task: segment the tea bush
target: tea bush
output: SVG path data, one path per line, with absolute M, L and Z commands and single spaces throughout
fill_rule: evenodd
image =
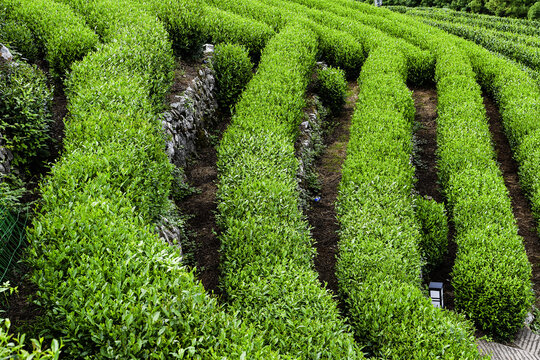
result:
M 340 316 L 336 304 L 328 291 L 321 287 L 313 267 L 313 251 L 308 226 L 298 206 L 299 198 L 296 176 L 298 161 L 295 157 L 294 145 L 305 106 L 304 94 L 311 77 L 317 52 L 317 37 L 302 25 L 291 24 L 270 40 L 262 55 L 258 71 L 242 94 L 231 123 L 219 146 L 218 155 L 219 184 L 218 191 L 218 222 L 223 231 L 221 237 L 221 249 L 222 287 L 233 311 L 237 311 L 263 334 L 265 342 L 281 353 L 300 358 L 356 359 L 364 357 Z
M 3 146 L 12 151 L 14 158 L 12 164 L 24 172 L 28 171 L 30 165 L 45 158 L 48 153 L 47 142 L 50 138 L 49 127 L 52 121 L 52 92 L 48 87 L 45 75 L 34 65 L 29 65 L 19 60 L 17 66 L 9 66 L 0 71 L 0 133 L 3 137 Z
M 317 71 L 317 82 L 316 80 L 317 93 L 320 97 L 324 105 L 328 107 L 333 113 L 338 114 L 345 103 L 345 100 L 347 88 L 347 83 L 345 78 L 345 74 L 343 70 L 330 67 Z
M 253 65 L 250 60 L 248 52 L 244 47 L 232 44 L 220 44 L 215 47 L 215 51 L 212 60 L 212 67 L 215 72 L 216 86 L 217 90 L 216 97 L 220 105 L 224 108 L 228 108 L 234 105 L 242 92 L 253 75 L 252 72 Z
M 275 35 L 274 30 L 267 24 L 213 7 L 209 7 L 205 10 L 207 15 L 204 19 L 203 31 L 207 33 L 208 41 L 214 44 L 227 43 L 233 43 L 243 45 L 249 52 L 251 58 L 257 60 L 260 56 L 261 51 L 265 46 L 269 39 Z
M 445 207 L 443 203 L 437 203 L 435 200 L 422 197 L 417 197 L 415 204 L 415 213 L 421 226 L 422 237 L 419 245 L 422 255 L 426 262 L 428 269 L 438 266 L 442 263 L 444 256 L 447 252 L 448 242 L 448 226 Z
M 405 57 L 398 48 L 388 44 L 382 44 L 370 53 L 358 80 L 360 92 L 352 122 L 351 132 L 338 195 L 337 210 L 340 227 L 339 256 L 336 269 L 340 292 L 346 303 L 355 334 L 372 357 L 390 359 L 402 359 L 404 354 L 411 359 L 480 359 L 471 326 L 460 316 L 435 308 L 421 290 L 420 285 L 422 263 L 420 249 L 421 229 L 414 212 L 412 195 L 414 170 L 409 161 L 412 150 L 412 123 L 414 116 L 414 104 L 410 93 L 405 84 L 407 71 Z M 418 338 L 423 343 L 419 347 Z
M 449 46 L 441 55 L 437 67 L 438 113 L 439 167 L 445 190 L 455 223 L 458 251 L 453 271 L 453 280 L 456 308 L 468 315 L 481 328 L 499 338 L 509 338 L 519 330 L 532 303 L 531 270 L 521 238 L 517 234 L 517 229 L 506 187 L 500 171 L 494 159 L 494 154 L 479 85 L 475 81 L 470 60 L 458 50 Z
M 45 53 L 51 69 L 57 75 L 64 75 L 74 61 L 82 59 L 85 54 L 94 49 L 97 45 L 98 39 L 95 33 L 88 28 L 82 18 L 74 13 L 70 7 L 51 0 L 0 0 L 0 6 L 6 7 L 7 18 L 21 23 L 31 29 L 41 50 Z
M 11 20 L 2 20 L 0 12 L 0 42 L 9 48 L 13 52 L 18 52 L 26 59 L 31 62 L 35 62 L 38 58 L 42 57 L 35 37 L 27 26 L 23 23 Z
M 158 119 L 162 98 L 170 84 L 173 65 L 172 47 L 163 24 L 146 12 L 149 8 L 130 0 L 83 2 L 70 0 L 71 5 L 96 27 L 106 43 L 74 65 L 67 86 L 70 116 L 66 126 L 64 153 L 41 188 L 42 200 L 32 227 L 28 232 L 31 243 L 27 258 L 33 270 L 32 280 L 37 286 L 36 303 L 44 309 L 44 314 L 37 326 L 44 336 L 63 337 L 65 355 L 69 358 L 146 358 L 163 359 L 176 358 L 213 359 L 232 358 L 277 359 L 279 355 L 271 351 L 253 327 L 241 322 L 235 314 L 227 314 L 183 265 L 181 255 L 156 235 L 153 222 L 167 209 L 173 171 L 164 151 L 164 139 Z

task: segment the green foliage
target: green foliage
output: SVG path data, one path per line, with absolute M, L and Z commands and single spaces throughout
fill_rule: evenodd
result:
M 412 192 L 415 172 L 409 160 L 412 150 L 412 123 L 414 116 L 414 104 L 405 82 L 407 72 L 405 56 L 395 47 L 382 45 L 370 53 L 358 80 L 360 92 L 352 122 L 346 160 L 343 166 L 337 206 L 340 228 L 339 257 L 336 270 L 340 291 L 345 300 L 356 336 L 374 358 L 403 359 L 403 354 L 412 359 L 480 359 L 472 333 L 471 326 L 460 317 L 433 307 L 420 288 L 422 260 L 420 247 L 422 240 L 421 228 L 414 211 Z M 423 346 L 418 346 L 418 339 L 422 339 Z
M 438 92 L 438 122 L 437 133 L 440 176 L 456 226 L 458 250 L 453 279 L 455 283 L 456 307 L 475 321 L 477 325 L 496 337 L 508 338 L 520 327 L 532 300 L 530 286 L 531 265 L 527 261 L 521 238 L 517 236 L 517 228 L 512 215 L 510 202 L 502 177 L 495 161 L 480 88 L 474 78 L 478 78 L 485 88 L 494 93 L 499 105 L 510 143 L 516 150 L 525 137 L 539 125 L 538 88 L 527 75 L 506 61 L 471 43 L 449 35 L 437 29 L 423 25 L 410 17 L 352 2 L 355 8 L 377 14 L 393 22 L 396 35 L 434 52 L 437 57 L 436 77 Z M 475 282 L 467 282 L 478 273 L 484 274 Z M 516 158 L 520 158 L 520 152 L 515 150 Z
M 26 338 L 24 334 L 15 336 L 9 333 L 11 322 L 7 319 L 0 319 L 0 357 L 4 359 L 10 358 L 33 360 L 56 360 L 60 358 L 61 346 L 56 339 L 52 341 L 50 349 L 44 349 L 43 344 L 44 339 L 40 338 L 39 340 L 31 339 L 32 348 L 31 352 L 27 350 L 25 344 Z
M 22 171 L 27 171 L 30 165 L 44 158 L 48 153 L 47 142 L 50 137 L 49 132 L 49 126 L 52 121 L 51 107 L 52 103 L 52 92 L 48 88 L 45 75 L 35 66 L 29 65 L 21 61 L 15 66 L 9 66 L 0 71 L 0 133 L 3 137 L 4 147 L 12 151 L 14 158 L 12 164 Z
M 320 16 L 313 18 L 313 12 L 305 13 L 310 10 L 300 6 L 300 11 L 297 5 L 286 2 L 269 2 L 268 4 L 255 0 L 208 0 L 210 4 L 220 9 L 240 15 L 245 18 L 250 18 L 266 24 L 277 31 L 283 28 L 287 23 L 294 22 L 299 22 L 304 26 L 308 28 L 316 34 L 319 39 L 319 54 L 328 64 L 342 68 L 349 76 L 357 76 L 362 63 L 365 57 L 364 51 L 362 45 L 350 34 L 344 31 L 338 30 L 332 27 L 328 27 L 322 19 L 322 13 L 314 12 Z M 304 14 L 302 17 L 297 14 Z
M 439 145 L 438 154 L 440 158 L 438 164 L 446 194 L 454 219 L 458 252 L 453 270 L 453 280 L 456 308 L 468 315 L 479 327 L 498 338 L 510 338 L 520 328 L 532 302 L 532 292 L 530 282 L 531 270 L 521 238 L 517 234 L 517 227 L 512 213 L 510 200 L 499 169 L 496 164 L 480 88 L 476 83 L 469 59 L 456 49 L 449 46 L 440 57 L 448 61 L 438 61 L 437 70 L 438 107 L 439 113 L 437 135 Z M 461 75 L 453 75 L 459 69 Z
M 217 90 L 216 95 L 217 100 L 220 106 L 224 108 L 229 108 L 234 105 L 249 81 L 252 77 L 252 71 L 253 65 L 250 61 L 248 51 L 243 47 L 238 45 L 225 43 L 217 45 L 212 60 L 212 67 L 215 72 L 216 86 Z
M 343 70 L 330 67 L 317 70 L 317 80 L 316 85 L 317 89 L 317 93 L 325 106 L 329 108 L 334 114 L 338 114 L 341 110 L 345 102 L 347 87 L 347 83 L 345 78 L 345 74 Z
M 528 19 L 531 20 L 540 20 L 540 1 L 535 2 L 530 8 L 528 12 Z
M 204 41 L 204 33 L 201 27 L 201 20 L 206 14 L 206 7 L 203 6 L 203 1 L 199 0 L 138 0 L 137 3 L 142 5 L 149 13 L 157 15 L 159 19 L 163 24 L 172 42 L 175 53 L 189 57 L 192 53 L 198 54 Z
M 36 44 L 37 42 L 34 36 L 28 27 L 23 23 L 11 20 L 4 21 L 0 18 L 0 41 L 12 51 L 21 53 L 25 58 L 32 62 L 36 61 L 41 56 L 39 48 Z
M 207 33 L 208 39 L 212 44 L 229 43 L 233 43 L 242 45 L 249 50 L 251 58 L 258 59 L 262 50 L 265 46 L 269 39 L 275 35 L 274 30 L 267 24 L 229 12 L 218 9 L 219 8 L 208 7 L 204 19 L 204 32 Z
M 70 0 L 70 4 L 87 19 L 107 42 L 73 66 L 66 90 L 69 100 L 70 119 L 66 126 L 64 154 L 54 167 L 50 177 L 41 188 L 42 200 L 32 227 L 28 232 L 31 245 L 26 258 L 33 270 L 32 280 L 38 288 L 35 302 L 45 310 L 37 330 L 47 336 L 61 336 L 64 340 L 66 356 L 72 358 L 143 358 L 166 359 L 174 358 L 215 359 L 232 358 L 274 359 L 280 357 L 269 349 L 255 330 L 222 310 L 215 299 L 206 294 L 202 286 L 182 264 L 182 258 L 175 248 L 163 243 L 155 234 L 154 222 L 170 208 L 172 169 L 164 151 L 164 140 L 158 116 L 162 99 L 170 83 L 174 63 L 172 48 L 163 24 L 136 2 L 104 0 L 89 2 Z
M 82 18 L 75 14 L 70 7 L 51 0 L 0 0 L 0 6 L 7 8 L 7 18 L 23 24 L 29 28 L 35 36 L 40 50 L 43 50 L 52 70 L 58 75 L 63 75 L 69 70 L 71 63 L 82 58 L 87 53 L 96 47 L 98 40 L 96 34 L 89 29 Z
M 222 286 L 230 303 L 229 308 L 240 313 L 263 333 L 266 342 L 282 353 L 300 358 L 358 359 L 363 357 L 347 327 L 340 316 L 336 305 L 328 291 L 322 288 L 313 269 L 313 249 L 308 227 L 300 210 L 296 176 L 298 164 L 295 154 L 294 145 L 305 105 L 304 94 L 313 70 L 317 48 L 317 39 L 311 31 L 299 25 L 291 25 L 281 30 L 279 34 L 270 40 L 262 55 L 258 71 L 242 95 L 231 124 L 222 139 L 218 152 L 219 185 L 218 194 L 219 224 L 223 230 L 221 241 Z
M 441 264 L 447 251 L 448 241 L 448 226 L 445 207 L 443 203 L 438 203 L 434 200 L 421 197 L 417 197 L 415 204 L 415 213 L 420 223 L 422 236 L 419 245 L 422 255 L 428 267 L 432 268 Z

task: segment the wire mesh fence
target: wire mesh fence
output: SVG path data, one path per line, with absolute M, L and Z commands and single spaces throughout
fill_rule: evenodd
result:
M 14 213 L 0 206 L 0 283 L 2 283 L 11 269 L 17 264 L 21 251 L 25 242 L 25 230 L 28 217 L 26 213 L 22 212 Z

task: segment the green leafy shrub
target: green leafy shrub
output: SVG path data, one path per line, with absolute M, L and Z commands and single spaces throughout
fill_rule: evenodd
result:
M 347 83 L 345 78 L 345 74 L 343 70 L 330 67 L 325 68 L 317 71 L 317 80 L 316 84 L 317 88 L 317 92 L 321 99 L 324 105 L 328 107 L 333 113 L 338 114 L 341 110 L 345 102 L 347 87 Z
M 161 241 L 155 233 L 155 221 L 168 210 L 173 170 L 164 151 L 164 138 L 158 116 L 161 103 L 170 83 L 174 62 L 172 47 L 163 24 L 140 3 L 129 0 L 103 0 L 88 2 L 74 0 L 69 3 L 87 19 L 107 42 L 72 67 L 66 91 L 69 101 L 70 118 L 66 125 L 64 153 L 41 188 L 42 199 L 28 236 L 31 242 L 26 259 L 33 269 L 32 280 L 37 286 L 35 301 L 45 311 L 36 327 L 45 336 L 61 336 L 65 344 L 64 351 L 68 358 L 148 358 L 167 359 L 172 358 L 217 359 L 229 358 L 278 359 L 279 355 L 271 351 L 253 327 L 241 322 L 235 314 L 227 314 L 183 265 L 177 249 Z
M 199 54 L 205 37 L 204 30 L 203 19 L 206 15 L 206 8 L 203 1 L 199 0 L 141 0 L 136 2 L 143 6 L 148 13 L 155 14 L 163 24 L 172 42 L 175 53 L 185 56 L 192 56 L 192 54 Z
M 499 338 L 511 338 L 521 326 L 532 301 L 531 278 L 531 266 L 528 261 L 522 240 L 518 235 L 509 197 L 500 171 L 496 163 L 480 87 L 476 82 L 470 61 L 461 51 L 451 45 L 443 48 L 437 64 L 438 116 L 437 138 L 439 143 L 438 154 L 440 158 L 438 163 L 442 181 L 455 224 L 458 250 L 453 271 L 453 282 L 456 308 L 466 314 L 482 329 Z M 453 75 L 458 68 L 459 75 Z
M 206 15 L 204 19 L 204 31 L 208 37 L 208 41 L 214 44 L 227 43 L 232 43 L 242 45 L 248 50 L 252 59 L 257 60 L 260 56 L 261 51 L 265 46 L 269 39 L 275 35 L 274 30 L 267 24 L 229 12 L 212 7 L 208 7 L 206 11 Z
M 348 308 L 350 320 L 357 337 L 372 357 L 391 359 L 403 359 L 403 354 L 412 359 L 444 358 L 481 359 L 472 334 L 472 326 L 460 316 L 434 308 L 421 289 L 421 269 L 423 265 L 420 246 L 422 242 L 421 226 L 415 213 L 411 193 L 414 181 L 414 170 L 410 163 L 412 148 L 412 126 L 414 115 L 414 104 L 405 82 L 408 73 L 406 56 L 390 44 L 383 44 L 370 52 L 359 78 L 360 93 L 353 118 L 336 208 L 340 225 L 339 256 L 336 269 L 340 292 Z M 422 339 L 423 346 L 418 346 L 418 339 Z
M 233 44 L 221 44 L 216 46 L 214 56 L 212 59 L 212 67 L 215 72 L 216 84 L 217 90 L 216 97 L 221 107 L 226 108 L 233 106 L 251 78 L 252 78 L 252 69 L 253 65 L 250 60 L 247 50 L 241 46 Z
M 31 352 L 27 350 L 25 344 L 26 338 L 24 334 L 15 336 L 9 333 L 11 324 L 9 319 L 0 319 L 0 357 L 4 359 L 9 359 L 14 358 L 18 359 L 39 360 L 56 360 L 60 358 L 61 346 L 56 339 L 51 342 L 51 348 L 46 350 L 43 346 L 43 339 L 35 340 L 37 339 L 31 339 L 32 348 Z
M 28 60 L 32 62 L 36 61 L 41 55 L 41 51 L 37 44 L 37 40 L 28 27 L 24 24 L 16 21 L 8 20 L 4 22 L 0 19 L 0 41 L 10 49 L 20 53 Z
M 530 8 L 528 12 L 528 19 L 531 20 L 540 20 L 540 1 L 535 2 Z
M 52 92 L 48 88 L 45 75 L 35 66 L 29 65 L 20 61 L 17 66 L 10 66 L 0 73 L 0 132 L 3 136 L 5 147 L 11 150 L 14 156 L 13 165 L 24 170 L 35 161 L 42 159 L 48 154 L 47 142 L 50 137 L 49 132 L 49 126 L 52 121 L 51 107 L 52 103 Z
M 219 145 L 218 154 L 219 185 L 218 192 L 218 222 L 223 230 L 221 237 L 221 250 L 222 286 L 230 303 L 228 308 L 238 312 L 264 334 L 265 341 L 281 353 L 300 358 L 362 359 L 363 355 L 340 316 L 336 305 L 328 291 L 322 288 L 313 269 L 313 249 L 307 223 L 298 207 L 299 199 L 296 175 L 298 166 L 294 146 L 305 105 L 305 91 L 311 77 L 317 52 L 317 38 L 310 30 L 300 25 L 286 26 L 270 41 L 262 54 L 258 71 L 248 85 L 236 107 L 232 122 Z
M 415 205 L 415 213 L 420 223 L 422 235 L 419 246 L 423 257 L 429 267 L 434 267 L 440 265 L 444 258 L 444 256 L 447 252 L 448 240 L 448 227 L 445 207 L 443 203 L 438 203 L 434 200 L 421 197 L 417 197 Z
M 24 24 L 30 29 L 38 41 L 38 47 L 43 48 L 52 71 L 59 75 L 63 75 L 74 61 L 79 60 L 87 53 L 96 47 L 98 40 L 97 35 L 87 27 L 83 19 L 74 13 L 70 7 L 51 0 L 36 1 L 32 0 L 0 0 L 0 6 L 6 6 L 8 19 L 14 20 Z

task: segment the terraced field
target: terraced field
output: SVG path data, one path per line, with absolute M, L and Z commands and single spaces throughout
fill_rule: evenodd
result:
M 350 0 L 0 0 L 0 43 L 12 52 L 1 59 L 0 169 L 13 169 L 9 175 L 0 173 L 0 209 L 13 213 L 30 208 L 23 262 L 10 277 L 22 291 L 7 298 L 6 315 L 0 335 L 0 355 L 24 358 L 157 359 L 482 359 L 490 348 L 479 336 L 510 343 L 516 334 L 526 334 L 524 350 L 536 349 L 523 323 L 540 303 L 540 238 L 540 88 L 538 84 L 538 32 L 534 24 L 462 16 L 439 10 L 385 9 Z M 434 307 L 426 289 L 430 281 L 444 282 L 446 308 Z M 23 331 L 40 341 L 29 342 L 14 334 Z

